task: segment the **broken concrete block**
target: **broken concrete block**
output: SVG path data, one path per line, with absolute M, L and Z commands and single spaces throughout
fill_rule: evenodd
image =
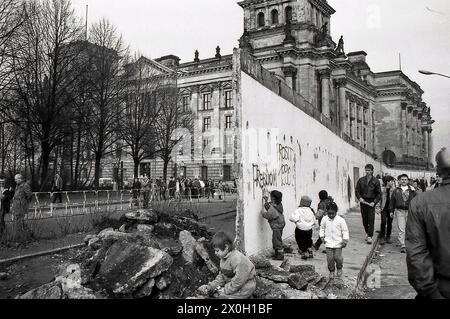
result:
M 204 261 L 209 270 L 214 274 L 218 274 L 219 270 L 212 260 L 206 248 L 205 247 L 203 242 L 197 242 L 197 245 L 195 246 L 195 250 L 197 253 Z
M 301 275 L 297 273 L 295 273 L 288 276 L 288 284 L 292 287 L 299 290 L 306 291 L 306 290 L 308 286 L 308 281 Z
M 119 229 L 120 232 L 124 232 L 125 234 L 126 230 L 126 226 L 124 223 Z
M 166 289 L 170 284 L 170 282 L 165 276 L 161 276 L 156 279 L 156 283 L 155 284 L 158 290 L 162 290 Z
M 315 266 L 313 265 L 291 265 L 289 269 L 290 272 L 293 273 L 298 273 L 311 272 L 315 272 Z
M 110 232 L 114 232 L 114 229 L 111 227 L 109 228 L 104 229 L 97 234 L 97 237 L 101 238 L 101 237 L 105 236 L 103 235 Z
M 4 272 L 0 272 L 0 280 L 5 280 L 9 279 L 9 274 Z
M 106 289 L 109 293 L 120 294 L 130 294 L 140 287 L 150 279 L 159 275 L 168 269 L 171 265 L 173 261 L 172 257 L 166 253 L 158 249 L 144 245 L 140 243 L 135 243 L 124 240 L 119 240 L 112 245 L 106 253 L 104 261 L 102 261 L 97 275 L 93 281 L 99 284 Z
M 137 225 L 137 231 L 142 232 L 152 232 L 154 230 L 154 226 L 142 224 L 138 224 L 140 225 Z
M 144 224 L 157 223 L 158 221 L 158 217 L 157 213 L 150 209 L 148 210 L 141 209 L 134 212 L 130 212 L 125 214 L 125 218 L 131 221 L 132 221 Z
M 98 237 L 95 235 L 89 234 L 91 235 L 87 235 L 84 239 L 84 243 L 87 244 L 88 244 L 91 239 L 96 238 Z
M 95 238 L 90 239 L 88 243 L 88 247 L 89 247 L 93 250 L 97 250 L 101 248 L 102 244 L 102 241 L 97 237 L 93 237 Z
M 274 269 L 276 268 L 273 268 L 269 269 L 261 269 L 257 270 L 257 275 L 264 278 L 268 279 L 274 282 L 281 283 L 288 283 L 288 280 L 290 273 L 282 270 Z
M 179 236 L 179 240 L 183 248 L 182 255 L 183 253 L 183 258 L 189 263 L 193 263 L 196 259 L 195 255 L 196 253 L 195 249 L 196 249 L 197 242 L 190 232 L 185 230 L 180 232 Z
M 259 256 L 253 256 L 249 257 L 250 261 L 254 264 L 256 270 L 257 269 L 267 269 L 272 267 L 272 266 L 269 260 L 263 257 Z
M 290 271 L 291 263 L 291 262 L 290 258 L 285 258 L 281 265 L 280 264 L 280 268 L 281 268 L 286 271 Z
M 43 285 L 28 292 L 22 295 L 17 297 L 16 299 L 62 299 L 63 293 L 61 287 L 57 284 L 59 283 L 52 282 L 51 283 Z
M 150 296 L 153 290 L 153 288 L 155 285 L 155 279 L 152 278 L 146 283 L 134 294 L 135 298 L 142 298 Z

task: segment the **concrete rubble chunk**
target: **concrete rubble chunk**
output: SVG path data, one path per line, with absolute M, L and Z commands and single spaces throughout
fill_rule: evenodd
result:
M 150 279 L 155 277 L 166 271 L 171 265 L 173 261 L 171 256 L 161 250 L 138 243 L 133 243 L 121 240 L 116 242 L 109 248 L 97 274 L 95 281 L 105 288 L 109 293 L 118 294 L 130 294 L 135 291 Z
M 257 280 L 257 284 L 255 292 L 253 293 L 253 297 L 257 299 L 287 299 L 287 297 L 285 293 L 280 289 L 278 284 L 276 284 L 272 281 L 264 278 L 257 277 L 256 282 Z
M 255 266 L 255 269 L 267 269 L 272 267 L 272 266 L 269 260 L 266 258 L 259 256 L 250 256 L 252 257 L 248 257 Z
M 292 273 L 300 273 L 311 272 L 315 273 L 315 266 L 313 265 L 290 265 L 289 271 Z
M 91 249 L 96 250 L 100 249 L 102 244 L 102 241 L 97 237 L 93 237 L 95 238 L 90 239 L 88 243 L 88 245 Z
M 270 268 L 272 269 L 261 269 L 257 270 L 257 275 L 261 277 L 265 278 L 277 283 L 288 283 L 288 281 L 290 273 L 283 270 L 279 270 L 275 268 Z
M 0 272 L 0 280 L 5 280 L 9 279 L 9 274 L 4 272 Z
M 135 294 L 135 298 L 142 298 L 150 296 L 152 292 L 155 285 L 155 279 L 152 278 L 140 288 L 139 289 Z
M 184 230 L 179 233 L 179 240 L 183 248 L 182 253 L 184 259 L 189 263 L 193 263 L 196 259 L 196 248 L 197 242 L 196 240 L 189 231 Z
M 170 285 L 170 281 L 164 276 L 161 276 L 156 279 L 156 283 L 155 284 L 158 290 L 163 290 L 169 286 Z
M 98 233 L 97 237 L 101 238 L 106 234 L 110 232 L 114 232 L 114 229 L 111 227 L 109 228 L 104 229 Z
M 142 224 L 138 224 L 140 225 L 137 225 L 137 231 L 142 232 L 152 232 L 154 230 L 154 226 Z
M 124 223 L 119 229 L 120 232 L 124 232 L 125 234 L 126 230 L 126 226 Z
M 98 237 L 95 235 L 89 234 L 91 235 L 87 235 L 84 239 L 84 243 L 87 244 L 88 244 L 91 239 L 96 238 Z
M 308 286 L 308 281 L 301 275 L 297 273 L 295 273 L 288 276 L 288 284 L 292 287 L 299 290 L 306 291 L 306 290 Z
M 29 291 L 26 293 L 22 295 L 17 297 L 16 299 L 62 299 L 63 293 L 62 289 L 57 283 L 53 282 L 52 282 Z
M 218 274 L 219 270 L 212 260 L 210 255 L 205 247 L 205 242 L 201 241 L 199 243 L 198 241 L 195 247 L 195 250 L 197 253 L 204 261 L 209 270 L 214 274 Z
M 279 267 L 284 270 L 289 272 L 291 267 L 291 262 L 290 258 L 285 258 L 281 265 Z
M 134 212 L 126 213 L 125 216 L 128 220 L 144 224 L 148 224 L 157 223 L 158 221 L 158 214 L 152 210 L 148 209 L 148 210 L 141 209 Z

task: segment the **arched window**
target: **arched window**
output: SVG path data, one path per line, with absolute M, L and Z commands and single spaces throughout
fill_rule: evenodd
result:
M 292 7 L 288 6 L 287 8 L 286 6 L 285 12 L 285 16 L 286 22 L 292 22 Z
M 265 26 L 265 16 L 263 12 L 259 12 L 261 13 L 258 13 L 258 19 L 257 17 L 258 23 L 258 27 L 262 27 Z
M 272 25 L 278 24 L 279 22 L 279 17 L 278 10 L 275 9 L 271 11 L 271 21 Z

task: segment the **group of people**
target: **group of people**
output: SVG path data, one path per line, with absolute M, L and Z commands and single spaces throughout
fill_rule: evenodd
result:
M 204 198 L 211 199 L 218 198 L 220 201 L 223 197 L 223 194 L 225 190 L 225 184 L 221 180 L 217 182 L 210 178 L 209 180 L 204 181 L 196 177 L 195 179 L 187 178 L 176 178 L 172 176 L 166 183 L 162 177 L 155 179 L 149 179 L 147 175 L 140 179 L 136 177 L 132 186 L 133 198 L 138 199 L 142 194 L 143 204 L 144 208 L 148 207 L 149 203 L 153 201 L 170 200 L 177 200 L 181 201 L 184 198 Z

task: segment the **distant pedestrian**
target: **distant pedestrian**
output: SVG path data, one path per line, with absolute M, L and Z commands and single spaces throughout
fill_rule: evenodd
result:
M 318 205 L 316 214 L 316 218 L 318 221 L 319 227 L 320 227 L 322 219 L 327 213 L 327 209 L 326 211 L 327 206 L 330 201 L 328 194 L 326 190 L 323 190 L 319 192 L 319 200 L 320 200 Z M 319 250 L 322 243 L 320 236 L 319 237 L 314 245 L 315 250 L 317 251 Z
M 375 216 L 375 207 L 377 203 L 381 200 L 381 186 L 379 180 L 373 176 L 374 169 L 373 165 L 369 164 L 365 166 L 366 175 L 358 180 L 355 190 L 355 194 L 360 203 L 361 212 L 363 224 L 366 234 L 367 234 L 366 241 L 368 244 L 372 244 L 372 240 L 374 232 Z
M 314 257 L 312 249 L 313 243 L 312 238 L 313 232 L 313 228 L 315 224 L 316 217 L 314 211 L 311 207 L 312 200 L 307 196 L 303 196 L 301 199 L 299 208 L 292 214 L 289 220 L 296 225 L 295 232 L 295 238 L 301 255 L 304 260 Z
M 284 260 L 284 247 L 282 237 L 283 230 L 286 224 L 285 219 L 283 213 L 284 212 L 282 202 L 282 193 L 278 191 L 272 191 L 270 194 L 270 203 L 268 200 L 267 196 L 263 196 L 264 203 L 264 207 L 262 213 L 262 217 L 268 220 L 270 226 L 272 230 L 272 242 L 273 248 L 275 252 L 273 256 L 273 260 Z
M 5 187 L 1 187 L 0 192 L 1 201 L 0 214 L 0 243 L 3 241 L 5 232 L 6 231 L 5 216 L 10 213 L 11 202 L 13 198 L 14 194 L 14 190 L 10 182 L 6 182 L 4 186 Z
M 337 267 L 337 277 L 341 277 L 343 268 L 344 259 L 342 255 L 342 250 L 347 246 L 349 239 L 349 230 L 343 217 L 337 215 L 338 207 L 336 203 L 332 202 L 327 205 L 327 216 L 324 217 L 320 228 L 320 236 L 326 247 L 327 253 L 327 261 L 331 279 L 335 278 L 335 272 Z
M 449 225 L 450 215 L 450 148 L 444 148 L 436 155 L 437 171 L 442 178 L 442 182 L 439 188 L 423 193 L 412 199 L 409 209 L 409 215 L 406 230 L 406 241 L 408 277 L 409 281 L 412 286 L 418 293 L 417 299 L 450 299 L 450 252 L 449 248 L 450 238 L 450 229 Z
M 17 235 L 19 242 L 23 242 L 28 240 L 32 236 L 25 222 L 25 217 L 28 213 L 28 209 L 33 197 L 33 194 L 30 186 L 23 176 L 18 173 L 15 177 L 16 187 L 13 199 L 12 204 L 11 210 L 13 214 L 16 221 L 17 227 Z
M 381 224 L 379 237 L 380 239 L 380 244 L 383 245 L 386 243 L 391 244 L 391 238 L 393 218 L 394 215 L 390 213 L 389 209 L 391 200 L 392 193 L 395 188 L 394 180 L 396 180 L 391 176 L 387 176 L 384 181 L 385 185 L 382 189 L 381 214 Z
M 60 204 L 61 202 L 62 204 L 62 195 L 63 185 L 63 181 L 59 174 L 55 174 L 55 177 L 53 183 L 53 188 L 52 190 L 54 194 L 52 203 L 53 202 L 54 204 L 58 198 Z
M 138 206 L 139 204 L 139 199 L 141 191 L 142 184 L 141 183 L 138 178 L 134 178 L 134 181 L 132 187 L 133 201 L 135 206 Z
M 413 187 L 409 185 L 409 178 L 407 174 L 403 174 L 398 177 L 400 182 L 400 186 L 393 191 L 391 199 L 389 208 L 390 214 L 394 214 L 397 222 L 398 232 L 398 238 L 401 248 L 401 253 L 406 253 L 405 238 L 405 233 L 409 207 L 411 200 L 417 195 Z
M 145 174 L 142 180 L 142 184 L 143 200 L 143 208 L 148 208 L 150 199 L 151 185 L 151 180 Z

